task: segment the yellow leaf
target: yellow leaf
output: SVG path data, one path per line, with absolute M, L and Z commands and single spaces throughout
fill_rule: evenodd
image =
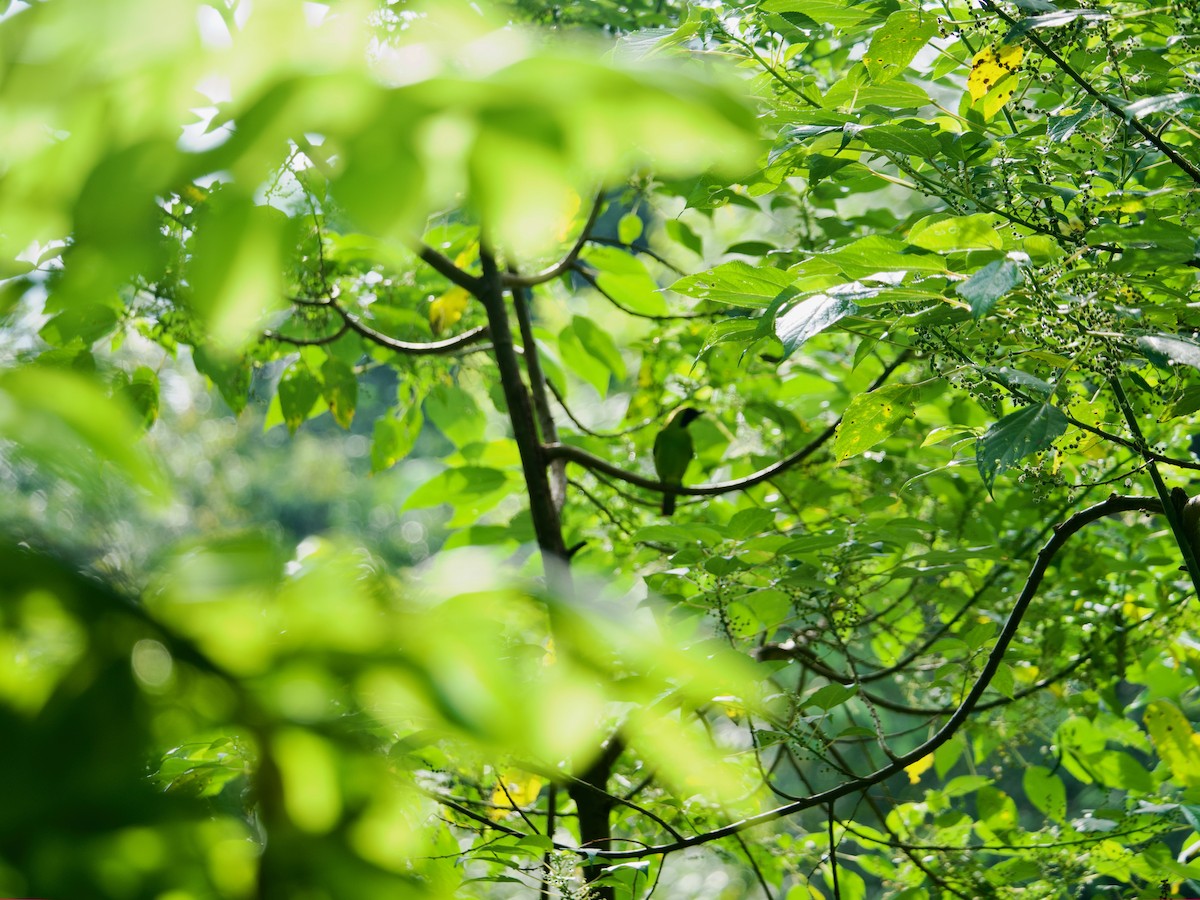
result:
M 472 242 L 460 253 L 456 257 L 454 262 L 456 267 L 462 270 L 467 270 L 478 256 L 478 242 Z
M 1023 56 L 1023 48 L 1018 45 L 1000 46 L 998 51 L 991 46 L 983 48 L 975 57 L 967 81 L 967 86 L 973 102 L 983 99 L 983 111 L 986 118 L 992 116 L 1010 100 L 1017 84 L 1016 74 Z
M 571 235 L 574 222 L 582 206 L 582 201 L 578 194 L 572 191 L 564 199 L 562 207 L 562 215 L 557 235 L 558 241 L 566 241 Z
M 1159 699 L 1149 704 L 1143 718 L 1160 759 L 1166 764 L 1174 781 L 1186 788 L 1200 787 L 1200 736 L 1195 733 L 1187 719 L 1179 709 L 1168 701 Z
M 514 769 L 509 769 L 501 772 L 491 797 L 491 802 L 494 807 L 488 814 L 491 821 L 498 821 L 506 817 L 517 807 L 525 807 L 531 805 L 536 799 L 544 782 L 541 777 Z
M 933 766 L 934 762 L 934 754 L 929 754 L 904 768 L 908 776 L 910 783 L 914 785 L 919 783 L 922 774 Z
M 461 319 L 471 295 L 463 288 L 456 286 L 431 302 L 429 310 L 429 320 L 432 331 L 436 335 L 455 324 Z
M 188 184 L 182 190 L 180 195 L 182 200 L 194 207 L 198 206 L 206 201 L 209 193 L 193 184 Z

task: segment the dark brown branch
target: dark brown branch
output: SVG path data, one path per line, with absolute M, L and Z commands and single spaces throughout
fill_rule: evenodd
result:
M 341 326 L 332 334 L 320 337 L 310 338 L 293 337 L 269 330 L 263 332 L 262 338 L 296 346 L 320 346 L 332 343 L 347 333 L 350 329 L 349 323 L 343 319 Z
M 522 356 L 529 382 L 531 398 L 536 415 L 542 444 L 557 443 L 558 439 L 557 427 L 549 404 L 547 382 L 534 336 L 530 308 L 530 289 L 516 286 L 511 292 L 522 343 Z M 550 463 L 550 487 L 555 507 L 560 514 L 566 500 L 566 487 L 565 460 Z
M 638 312 L 619 302 L 607 291 L 599 285 L 597 278 L 583 266 L 577 264 L 572 267 L 573 271 L 581 277 L 613 306 L 625 314 L 635 317 L 656 321 L 668 321 L 685 320 L 709 317 L 705 313 L 669 314 L 661 315 Z
M 450 259 L 433 248 L 421 242 L 414 242 L 413 249 L 420 259 L 452 283 L 466 290 L 474 296 L 478 297 L 483 288 L 483 279 L 474 276 L 455 265 Z
M 1058 552 L 1071 537 L 1087 525 L 1104 517 L 1129 512 L 1162 513 L 1162 506 L 1154 497 L 1114 496 L 1074 515 L 1059 527 L 1039 552 L 1024 587 L 970 691 L 946 723 L 927 741 L 871 773 L 843 783 L 833 788 L 682 841 L 632 851 L 597 851 L 593 855 L 606 859 L 632 859 L 669 853 L 721 839 L 755 826 L 777 820 L 816 806 L 825 806 L 844 796 L 856 793 L 886 780 L 934 751 L 953 737 L 977 707 L 1011 644 L 1050 564 Z
M 513 837 L 526 837 L 525 833 L 495 821 L 485 816 L 475 812 L 467 807 L 433 791 L 421 789 L 424 794 L 442 805 L 446 806 L 467 817 L 492 829 Z
M 685 274 L 683 270 L 649 247 L 635 244 L 631 244 L 615 239 L 597 236 L 589 236 L 588 242 L 600 245 L 617 247 L 635 253 L 645 255 L 677 274 L 681 276 Z
M 300 305 L 329 307 L 340 315 L 346 327 L 370 342 L 398 353 L 413 355 L 438 355 L 450 353 L 475 343 L 489 334 L 488 326 L 479 326 L 454 337 L 439 341 L 427 342 L 412 342 L 396 339 L 382 333 L 362 323 L 333 299 L 322 301 L 306 301 Z
M 690 486 L 670 485 L 669 490 L 673 493 L 692 496 L 713 496 L 747 489 L 768 481 L 810 457 L 834 436 L 841 421 L 840 416 L 837 421 L 831 424 L 805 446 L 784 458 L 744 478 L 704 485 Z M 594 471 L 600 472 L 647 490 L 663 493 L 669 488 L 656 480 L 630 472 L 608 462 L 580 448 L 563 444 L 553 444 L 543 448 L 547 459 L 566 459 Z M 868 392 L 880 387 L 894 371 L 909 358 L 909 352 L 905 351 L 885 369 L 869 388 Z
M 483 288 L 479 297 L 486 312 L 494 346 L 494 356 L 522 466 L 537 542 L 544 557 L 548 580 L 552 583 L 565 573 L 557 572 L 566 558 L 558 513 L 554 506 L 546 469 L 546 457 L 538 440 L 538 431 L 529 391 L 522 378 L 518 351 L 515 345 L 499 269 L 494 256 L 488 248 L 481 247 L 480 256 L 484 271 Z

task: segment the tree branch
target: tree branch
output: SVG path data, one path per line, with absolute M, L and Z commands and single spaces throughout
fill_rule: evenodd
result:
M 570 270 L 587 242 L 603 206 L 604 192 L 600 189 L 595 197 L 589 216 L 576 242 L 566 256 L 554 265 L 538 273 L 527 276 L 522 276 L 514 272 L 507 272 L 502 275 L 503 286 L 529 288 L 548 282 Z
M 303 300 L 293 298 L 293 302 L 308 306 L 319 306 L 331 308 L 341 316 L 345 327 L 373 343 L 399 353 L 411 355 L 437 355 L 450 353 L 477 342 L 489 334 L 489 328 L 485 326 L 476 327 L 452 338 L 431 342 L 412 342 L 399 340 L 386 335 L 364 324 L 353 316 L 333 299 L 319 301 Z
M 621 248 L 633 253 L 644 254 L 678 275 L 683 276 L 685 272 L 649 247 L 636 244 L 631 244 L 615 239 L 597 236 L 589 236 L 587 240 L 590 243 Z
M 288 336 L 274 331 L 269 330 L 262 332 L 262 338 L 296 346 L 320 346 L 332 343 L 347 333 L 350 329 L 350 324 L 344 320 L 341 325 L 334 333 L 326 336 L 313 338 L 304 338 Z
M 539 426 L 541 443 L 545 444 L 558 443 L 558 432 L 549 403 L 546 377 L 540 361 L 540 355 L 535 341 L 529 305 L 529 288 L 515 287 L 511 291 L 522 344 L 522 355 L 529 381 L 532 402 Z M 560 460 L 550 463 L 550 487 L 554 504 L 560 515 L 566 500 L 566 486 L 565 461 Z
M 841 416 L 808 444 L 784 458 L 744 478 L 698 486 L 665 485 L 660 481 L 630 472 L 608 462 L 580 448 L 564 444 L 553 444 L 542 448 L 548 459 L 565 459 L 647 490 L 663 493 L 670 489 L 671 493 L 693 496 L 714 496 L 750 488 L 770 480 L 786 470 L 806 460 L 834 436 L 841 421 Z M 868 393 L 880 387 L 894 371 L 909 358 L 910 354 L 907 350 L 898 356 L 868 388 Z
M 1162 513 L 1162 506 L 1154 497 L 1114 496 L 1074 515 L 1060 526 L 1039 552 L 1027 580 L 980 673 L 970 691 L 945 724 L 928 740 L 872 773 L 850 780 L 830 789 L 684 840 L 638 850 L 600 851 L 593 855 L 606 859 L 631 859 L 670 853 L 718 840 L 756 826 L 780 819 L 810 808 L 827 805 L 840 798 L 860 791 L 886 780 L 934 751 L 954 736 L 975 709 L 995 674 L 1024 617 L 1051 562 L 1070 537 L 1092 522 L 1107 516 L 1130 512 Z
M 707 317 L 707 314 L 701 313 L 673 314 L 659 315 L 639 312 L 629 308 L 618 301 L 607 291 L 599 285 L 596 277 L 582 265 L 577 263 L 572 266 L 572 270 L 581 277 L 595 290 L 599 293 L 612 305 L 625 314 L 635 317 L 656 321 L 665 321 L 684 320 Z
M 452 283 L 466 290 L 474 296 L 478 297 L 483 289 L 483 279 L 474 276 L 458 267 L 447 257 L 431 247 L 419 241 L 414 241 L 412 246 L 414 251 L 420 259 Z
M 1090 96 L 1107 110 L 1133 127 L 1143 138 L 1166 156 L 1195 182 L 1200 185 L 1200 170 L 1137 118 L 1126 114 L 1124 109 L 1108 97 L 1097 90 L 1031 29 L 1023 36 L 1056 64 L 1061 71 L 1074 81 Z M 1018 22 L 991 0 L 982 0 L 982 5 L 1014 28 Z

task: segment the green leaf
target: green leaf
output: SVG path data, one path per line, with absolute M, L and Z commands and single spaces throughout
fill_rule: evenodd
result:
M 706 352 L 716 345 L 729 342 L 752 343 L 760 337 L 759 322 L 755 319 L 743 316 L 737 318 L 721 320 L 713 324 L 706 335 L 704 344 L 697 356 L 702 358 Z
M 858 64 L 844 77 L 833 85 L 822 98 L 822 106 L 844 113 L 870 106 L 878 106 L 914 110 L 927 105 L 931 102 L 928 93 L 917 85 L 909 82 L 893 80 L 883 84 L 871 83 L 864 66 Z
M 158 376 L 155 371 L 146 366 L 139 366 L 135 370 L 128 383 L 123 389 L 123 393 L 130 405 L 140 416 L 144 427 L 149 429 L 158 418 L 160 401 Z
M 248 338 L 266 314 L 284 306 L 283 272 L 286 258 L 294 246 L 298 225 L 284 213 L 270 206 L 258 205 L 232 191 L 224 191 L 202 208 L 195 231 L 194 248 L 187 275 L 192 290 L 191 305 L 206 327 L 208 335 L 218 345 L 234 347 Z
M 800 701 L 801 708 L 816 706 L 827 711 L 843 704 L 858 694 L 858 686 L 849 686 L 838 683 L 832 683 L 819 688 Z
M 1070 138 L 1084 123 L 1105 111 L 1105 107 L 1097 100 L 1088 99 L 1083 102 L 1076 112 L 1052 116 L 1047 122 L 1047 135 L 1052 141 L 1063 142 Z
M 597 271 L 595 276 L 598 287 L 624 307 L 645 315 L 661 315 L 667 312 L 666 302 L 660 289 L 639 258 L 618 248 L 602 246 L 590 246 L 583 257 L 584 261 Z
M 1109 21 L 1113 17 L 1108 13 L 1098 9 L 1082 8 L 1081 9 L 1057 10 L 1041 15 L 1027 17 L 1021 20 L 1008 31 L 1003 40 L 1003 44 L 1008 44 L 1020 39 L 1029 32 L 1036 29 L 1055 28 L 1070 24 L 1080 19 L 1091 21 Z
M 681 278 L 670 286 L 670 290 L 693 298 L 742 307 L 766 309 L 781 291 L 792 284 L 794 277 L 787 272 L 773 267 L 753 266 L 742 261 L 732 261 L 720 265 L 708 271 Z
M 1012 700 L 1014 692 L 1014 679 L 1011 667 L 1005 663 L 1001 663 L 997 668 L 996 672 L 991 681 L 989 686 L 1004 696 Z M 971 649 L 977 649 L 975 646 Z
M 1186 788 L 1200 787 L 1200 757 L 1197 753 L 1197 747 L 1200 743 L 1188 720 L 1176 705 L 1166 699 L 1159 699 L 1149 703 L 1144 716 L 1144 723 L 1151 736 L 1158 756 L 1167 766 L 1174 781 Z
M 908 243 L 929 250 L 941 252 L 976 249 L 1001 249 L 1002 243 L 995 226 L 996 217 L 989 213 L 957 217 L 939 215 L 926 217 L 915 224 L 908 233 Z
M 977 791 L 991 783 L 991 779 L 978 775 L 966 775 L 953 778 L 941 791 L 948 797 L 959 797 Z
M 1023 275 L 1018 265 L 1010 260 L 998 260 L 988 264 L 956 287 L 956 292 L 970 304 L 972 316 L 977 319 L 987 314 L 999 298 L 1023 282 Z
M 322 366 L 322 381 L 321 392 L 336 423 L 343 428 L 348 429 L 353 419 L 356 408 L 358 384 L 354 371 L 349 365 L 335 357 L 328 357 Z
M 1023 789 L 1031 804 L 1055 822 L 1064 823 L 1066 816 L 1066 792 L 1062 780 L 1045 767 L 1036 765 L 1026 768 L 1023 774 Z
M 1126 105 L 1123 110 L 1125 116 L 1127 120 L 1137 119 L 1147 115 L 1162 112 L 1174 113 L 1179 111 L 1200 109 L 1200 94 L 1186 93 L 1183 92 L 1144 98 Z
M 872 392 L 860 394 L 853 399 L 847 408 L 838 427 L 834 449 L 835 457 L 839 462 L 859 454 L 885 439 L 899 429 L 904 420 L 914 415 L 914 405 L 920 393 L 919 388 L 907 385 L 889 385 Z
M 472 502 L 506 490 L 511 486 L 507 472 L 487 467 L 464 466 L 443 471 L 416 489 L 404 503 L 404 509 L 423 509 L 446 504 L 455 505 Z
M 424 417 L 434 424 L 458 449 L 483 440 L 486 430 L 487 420 L 473 394 L 456 384 L 442 384 L 433 387 L 424 399 Z
M 572 325 L 582 347 L 594 358 L 603 363 L 617 380 L 624 380 L 627 374 L 625 364 L 619 349 L 610 335 L 589 318 L 582 316 L 575 316 L 572 320 Z
M 564 327 L 558 336 L 559 356 L 564 366 L 595 388 L 596 392 L 602 396 L 607 395 L 612 376 L 612 372 L 608 365 L 592 355 L 584 345 L 573 323 Z
M 908 120 L 902 123 L 865 129 L 861 132 L 861 138 L 867 145 L 875 149 L 893 152 L 929 160 L 939 154 L 940 148 L 929 127 L 924 123 Z
M 1054 440 L 1065 433 L 1068 424 L 1066 416 L 1049 402 L 1025 407 L 997 421 L 976 442 L 976 460 L 978 469 L 990 495 L 997 475 L 1030 454 L 1050 448 Z
M 195 346 L 193 350 L 193 361 L 198 372 L 208 378 L 217 388 L 221 396 L 236 416 L 240 414 L 247 404 L 251 378 L 251 369 L 244 357 L 203 346 Z
M 1140 335 L 1136 340 L 1137 345 L 1151 362 L 1158 366 L 1167 368 L 1178 365 L 1186 365 L 1200 369 L 1200 343 L 1173 335 L 1166 334 Z
M 618 223 L 618 239 L 625 244 L 632 244 L 641 236 L 643 229 L 643 223 L 639 215 L 635 212 L 629 212 L 622 216 Z
M 1018 816 L 1015 802 L 1003 791 L 991 785 L 984 785 L 979 788 L 976 799 L 977 810 L 979 821 L 997 834 L 1002 834 L 1018 826 Z
M 322 395 L 321 384 L 306 366 L 298 362 L 292 365 L 280 380 L 277 389 L 282 417 L 290 433 L 294 434 L 301 424 L 311 416 Z
M 1143 268 L 1155 271 L 1164 264 L 1171 263 L 1187 264 L 1196 259 L 1197 250 L 1195 233 L 1191 229 L 1178 224 L 1160 219 L 1149 219 L 1122 225 L 1109 223 L 1090 230 L 1087 236 L 1089 241 L 1118 244 L 1126 252 L 1113 264 L 1123 271 L 1129 271 L 1131 267 L 1141 264 Z M 1132 250 L 1145 250 L 1143 254 L 1133 253 Z
M 1025 789 L 1025 794 L 1036 809 L 1040 810 L 1053 821 L 1062 823 L 1067 821 L 1067 788 L 1063 787 L 1062 779 L 1043 766 L 1029 766 L 1022 777 L 1022 785 Z
M 835 264 L 848 278 L 859 279 L 883 272 L 946 272 L 946 263 L 940 255 L 889 237 L 873 235 L 855 241 L 841 248 L 813 257 L 825 263 Z
M 1005 386 L 1031 394 L 1042 400 L 1048 399 L 1054 391 L 1053 385 L 1040 378 L 1007 366 L 999 367 L 989 367 L 980 368 L 981 372 L 998 381 Z
M 775 319 L 775 333 L 784 345 L 784 358 L 788 357 L 806 341 L 848 315 L 853 315 L 859 310 L 855 301 L 874 296 L 879 290 L 865 287 L 859 281 L 830 288 L 825 292 L 808 297 Z
M 48 343 L 57 347 L 67 346 L 78 339 L 89 345 L 111 333 L 118 324 L 121 305 L 118 298 L 89 298 L 52 295 L 47 301 L 46 311 L 55 314 L 39 331 L 39 335 Z
M 408 407 L 400 417 L 383 416 L 375 421 L 371 453 L 371 472 L 384 471 L 408 455 L 414 446 L 423 424 L 423 418 L 420 405 L 414 403 Z
M 1188 415 L 1200 409 L 1200 385 L 1192 385 L 1185 388 L 1166 415 L 1170 417 L 1175 417 Z
M 669 219 L 663 226 L 666 233 L 672 240 L 699 256 L 703 256 L 703 245 L 699 236 L 685 223 L 678 219 Z
M 849 28 L 873 17 L 874 11 L 864 6 L 853 5 L 847 0 L 766 0 L 759 5 L 764 11 L 779 13 L 800 13 L 819 24 L 827 24 L 838 29 Z
M 891 14 L 882 27 L 875 32 L 863 61 L 873 82 L 881 84 L 901 74 L 921 49 L 937 32 L 937 16 L 931 13 L 914 10 L 900 10 Z
M 737 511 L 726 526 L 730 538 L 737 540 L 744 540 L 752 536 L 772 529 L 775 517 L 774 513 L 766 509 L 754 508 L 750 508 Z
M 725 252 L 728 254 L 735 254 L 751 256 L 764 256 L 778 249 L 776 245 L 766 241 L 749 240 L 747 241 L 739 241 L 727 247 Z

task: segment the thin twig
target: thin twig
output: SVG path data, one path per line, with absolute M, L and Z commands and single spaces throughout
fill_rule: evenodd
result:
M 1074 515 L 1060 526 L 1039 553 L 1022 590 L 971 690 L 945 724 L 925 742 L 870 774 L 849 780 L 833 788 L 684 840 L 635 851 L 605 850 L 588 852 L 604 859 L 633 859 L 670 853 L 719 840 L 746 829 L 777 820 L 814 807 L 823 806 L 882 782 L 933 752 L 953 737 L 976 709 L 1012 642 L 1051 562 L 1071 537 L 1087 525 L 1104 517 L 1129 512 L 1162 513 L 1162 506 L 1155 497 L 1114 495 L 1106 500 Z
M 572 268 L 588 240 L 603 207 L 604 193 L 602 189 L 597 193 L 587 220 L 576 242 L 568 253 L 559 262 L 540 272 L 525 277 L 514 272 L 507 272 L 502 275 L 502 282 L 505 287 L 533 287 L 550 281 L 565 273 Z
M 659 481 L 627 471 L 580 448 L 563 444 L 549 445 L 543 448 L 547 459 L 564 458 L 594 471 L 603 473 L 641 488 L 661 493 L 668 491 L 678 494 L 693 496 L 714 496 L 747 489 L 770 480 L 786 470 L 806 460 L 833 437 L 841 420 L 840 416 L 808 444 L 781 460 L 743 478 L 697 486 L 665 485 Z M 906 350 L 874 381 L 868 392 L 880 386 L 910 355 Z
M 1200 170 L 1136 117 L 1128 115 L 1118 104 L 1097 90 L 1052 48 L 1033 31 L 1029 30 L 1023 36 L 1055 63 L 1061 71 L 1074 81 L 1091 97 L 1111 113 L 1134 128 L 1146 140 L 1161 152 L 1196 183 L 1200 185 Z M 1009 25 L 1015 27 L 1018 22 L 991 0 L 981 0 L 983 7 L 993 12 Z

